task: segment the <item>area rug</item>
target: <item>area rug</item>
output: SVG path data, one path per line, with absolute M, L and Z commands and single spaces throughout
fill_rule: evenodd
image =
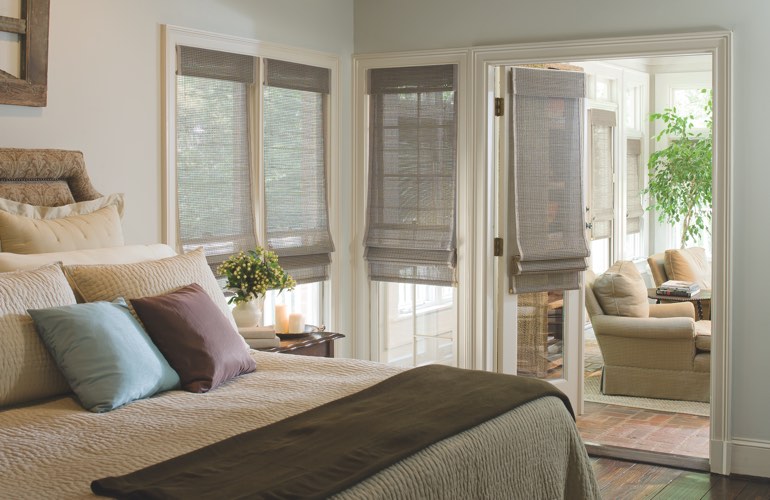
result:
M 704 416 L 710 416 L 710 403 L 645 398 L 625 396 L 612 396 L 602 394 L 600 390 L 600 376 L 586 376 L 584 386 L 584 400 L 593 402 L 600 403 L 659 411 L 697 415 Z

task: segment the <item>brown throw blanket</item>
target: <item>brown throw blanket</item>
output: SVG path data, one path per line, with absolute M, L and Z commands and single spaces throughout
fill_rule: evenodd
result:
M 530 401 L 549 395 L 559 397 L 574 417 L 567 397 L 549 383 L 535 379 L 453 368 L 439 365 L 429 365 L 401 373 L 359 392 L 267 426 L 247 432 L 124 476 L 103 478 L 92 482 L 92 491 L 99 495 L 130 499 L 324 498 L 343 490 L 434 443 L 487 421 Z

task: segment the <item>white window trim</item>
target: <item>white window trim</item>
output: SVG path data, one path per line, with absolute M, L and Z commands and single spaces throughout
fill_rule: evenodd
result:
M 176 248 L 177 235 L 176 162 L 176 129 L 175 125 L 176 105 L 176 45 L 184 45 L 253 56 L 260 59 L 260 76 L 257 83 L 258 95 L 261 95 L 261 68 L 265 58 L 280 59 L 286 61 L 328 68 L 331 77 L 329 98 L 332 104 L 329 108 L 327 160 L 329 223 L 333 241 L 339 241 L 340 215 L 339 201 L 340 197 L 340 110 L 341 106 L 339 77 L 340 65 L 338 56 L 317 51 L 169 25 L 161 25 L 162 64 L 162 167 L 162 216 L 161 229 L 163 242 Z M 340 303 L 341 263 L 333 257 L 329 275 L 330 279 L 321 295 L 328 297 L 323 306 L 323 317 L 328 318 L 327 326 L 331 329 L 345 320 Z M 252 136 L 255 176 L 258 180 L 259 206 L 258 213 L 264 214 L 264 183 L 260 170 L 261 148 L 257 141 L 262 132 L 262 119 L 258 111 L 259 102 L 255 102 L 253 108 L 255 129 Z M 339 355 L 347 356 L 352 354 L 348 342 L 340 342 Z M 259 241 L 265 241 L 263 223 L 255 221 Z
M 458 65 L 457 80 L 457 224 L 457 274 L 458 284 L 456 297 L 458 309 L 456 347 L 457 367 L 471 367 L 470 337 L 473 299 L 471 301 L 473 249 L 468 243 L 475 240 L 469 233 L 471 227 L 470 202 L 473 198 L 474 178 L 469 157 L 468 122 L 471 93 L 467 84 L 468 50 L 455 50 L 422 51 L 415 53 L 358 55 L 353 56 L 354 130 L 353 144 L 354 180 L 355 198 L 354 202 L 355 212 L 353 243 L 356 274 L 355 293 L 356 302 L 351 309 L 356 310 L 355 331 L 362 332 L 355 338 L 355 354 L 357 358 L 379 361 L 381 340 L 379 334 L 381 326 L 376 315 L 371 313 L 371 304 L 379 306 L 380 302 L 377 287 L 372 285 L 368 277 L 366 262 L 363 257 L 363 239 L 366 221 L 366 200 L 368 181 L 368 118 L 367 73 L 369 69 L 380 68 L 448 64 Z

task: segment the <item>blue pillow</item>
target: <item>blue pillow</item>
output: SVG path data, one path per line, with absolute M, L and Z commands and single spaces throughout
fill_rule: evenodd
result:
M 70 386 L 86 409 L 97 413 L 110 411 L 134 400 L 148 397 L 156 393 L 178 387 L 181 380 L 131 313 L 122 298 L 115 302 L 96 302 L 41 309 L 28 310 L 39 334 Z

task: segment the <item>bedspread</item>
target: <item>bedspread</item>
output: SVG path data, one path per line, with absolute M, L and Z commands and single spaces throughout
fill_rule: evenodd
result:
M 258 365 L 257 372 L 237 378 L 206 394 L 170 391 L 102 415 L 85 411 L 70 397 L 0 412 L 0 492 L 6 498 L 94 498 L 89 489 L 90 481 L 103 476 L 124 474 L 270 423 L 368 387 L 401 370 L 365 361 L 301 357 L 252 351 Z M 527 404 L 479 426 L 435 444 L 337 495 L 343 498 L 599 498 L 585 450 L 569 415 L 560 400 L 549 397 Z

